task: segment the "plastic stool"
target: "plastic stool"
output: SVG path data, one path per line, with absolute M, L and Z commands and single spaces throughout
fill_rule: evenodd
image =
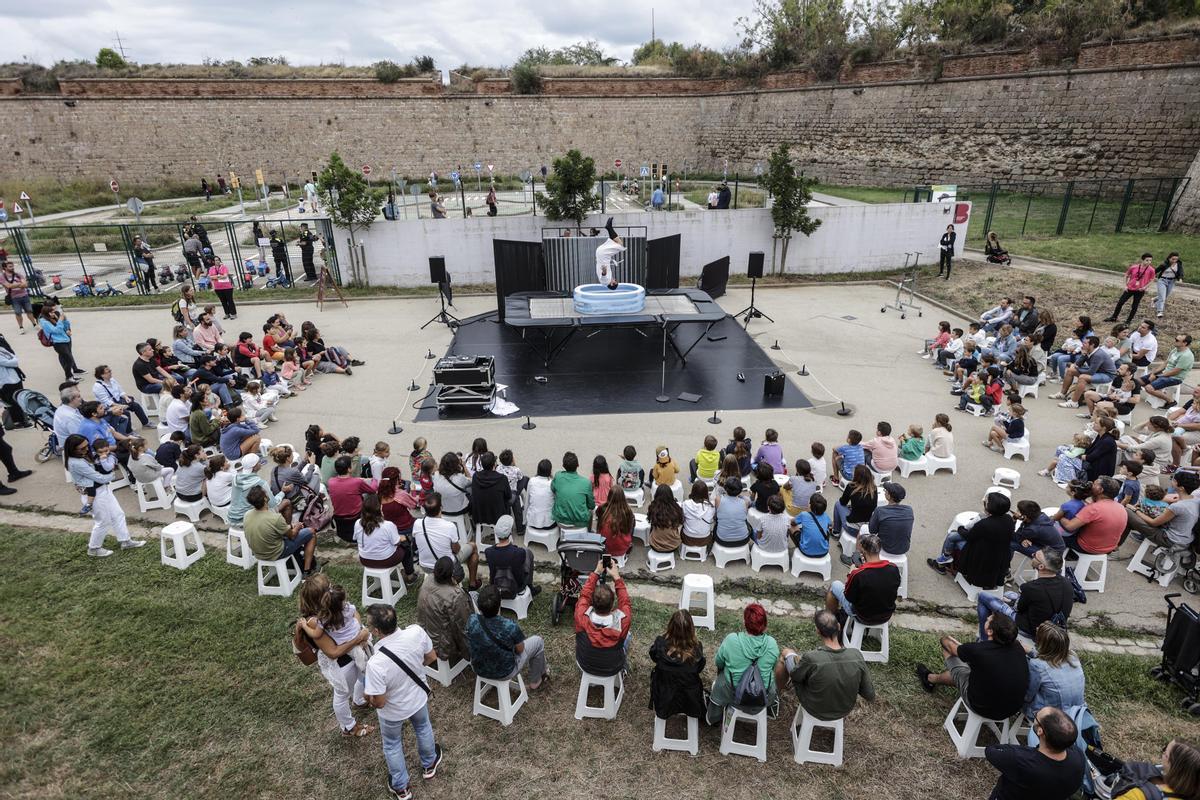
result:
M 1033 384 L 1019 384 L 1018 389 L 1019 397 L 1023 398 L 1030 395 L 1037 399 L 1039 395 L 1039 384 L 1035 383 Z
M 813 572 L 819 574 L 825 582 L 831 579 L 832 562 L 829 553 L 819 558 L 812 558 L 803 554 L 797 547 L 793 552 L 791 559 L 791 573 L 793 577 L 797 577 L 804 572 Z
M 844 646 L 860 651 L 865 662 L 887 663 L 889 658 L 889 622 L 878 625 L 866 625 L 852 615 L 848 621 L 843 636 Z M 878 632 L 880 637 L 880 650 L 864 650 L 862 646 L 865 635 L 872 631 Z
M 1027 429 L 1026 435 L 1018 440 L 1005 439 L 1003 446 L 1003 454 L 1005 459 L 1010 459 L 1019 454 L 1025 462 L 1030 459 L 1030 453 L 1031 447 Z
M 143 513 L 150 510 L 171 508 L 175 498 L 173 489 L 167 490 L 164 486 L 161 477 L 150 483 L 135 482 L 135 490 L 138 500 L 140 513 Z
M 1166 550 L 1148 539 L 1144 539 L 1127 567 L 1127 571 L 1144 576 L 1158 582 L 1161 587 L 1166 588 L 1179 572 L 1179 552 L 1174 556 L 1175 567 L 1165 572 L 1159 572 L 1155 569 L 1158 556 Z M 1145 563 L 1148 555 L 1150 563 Z
M 918 459 L 911 461 L 903 459 L 898 459 L 898 466 L 900 474 L 902 478 L 907 478 L 914 472 L 921 472 L 929 476 L 931 469 L 928 456 L 923 456 Z
M 735 561 L 744 561 L 749 563 L 750 559 L 750 547 L 748 543 L 735 547 L 727 547 L 714 540 L 711 550 L 717 567 L 724 568 L 726 564 Z
M 1107 554 L 1097 555 L 1082 553 L 1068 549 L 1067 553 L 1077 555 L 1077 560 L 1075 571 L 1075 576 L 1084 591 L 1095 591 L 1102 594 L 1105 590 L 1108 561 Z M 1089 579 L 1089 574 L 1093 566 L 1097 567 L 1097 578 Z
M 452 667 L 447 660 L 441 659 L 437 659 L 434 665 L 425 665 L 425 674 L 430 678 L 437 681 L 446 687 L 449 687 L 455 678 L 471 664 L 465 659 L 461 659 Z
M 632 533 L 632 538 L 636 540 L 640 540 L 644 545 L 649 546 L 650 527 L 647 516 L 639 512 L 634 514 L 634 527 Z
M 663 553 L 658 552 L 649 547 L 647 550 L 647 565 L 649 570 L 653 573 L 670 569 L 674 569 L 676 565 L 675 558 L 675 552 Z
M 697 717 L 685 717 L 686 723 L 686 738 L 669 738 L 666 734 L 666 727 L 667 721 L 656 716 L 654 724 L 654 736 L 652 746 L 653 752 L 660 752 L 664 750 L 687 752 L 694 756 L 698 755 L 698 727 L 699 721 Z
M 944 721 L 944 727 L 955 746 L 959 759 L 984 757 L 984 748 L 978 745 L 978 741 L 984 725 L 992 730 L 1000 744 L 1012 743 L 1012 730 L 1010 720 L 989 720 L 971 710 L 960 696 Z M 957 722 L 963 720 L 963 727 L 960 732 Z
M 972 603 L 976 602 L 979 594 L 989 594 L 999 596 L 1003 596 L 1003 588 L 999 587 L 987 589 L 975 586 L 969 583 L 961 573 L 957 573 L 954 580 L 963 590 L 968 600 Z
M 1013 469 L 1000 467 L 994 470 L 992 481 L 993 485 L 1002 487 L 1006 487 L 1014 490 L 1019 489 L 1020 485 L 1021 476 L 1018 471 Z
M 766 762 L 767 736 L 767 711 L 765 707 L 753 714 L 743 712 L 732 706 L 726 708 L 722 726 L 722 737 L 719 752 L 724 755 L 742 755 L 755 758 L 761 762 Z M 735 741 L 734 736 L 738 722 L 743 722 L 755 725 L 755 740 L 753 744 L 745 744 Z
M 578 720 L 588 718 L 615 719 L 623 700 L 624 690 L 623 678 L 620 673 L 606 677 L 591 675 L 581 669 L 581 677 L 574 717 Z M 589 688 L 597 685 L 603 689 L 603 701 L 601 706 L 592 706 L 588 704 Z
M 482 716 L 496 720 L 506 727 L 512 724 L 516 714 L 528 699 L 528 693 L 520 673 L 513 679 L 492 680 L 476 676 L 473 714 Z M 497 706 L 489 706 L 482 701 L 488 688 L 496 689 Z M 513 699 L 512 690 L 515 683 L 518 695 Z
M 227 537 L 226 562 L 248 570 L 254 566 L 256 560 L 248 545 L 244 532 L 241 528 L 229 527 Z
M 161 397 L 160 393 L 148 393 L 142 392 L 140 395 L 140 403 L 148 417 L 160 418 L 160 408 L 159 404 Z
M 258 585 L 258 594 L 290 597 L 302 580 L 302 568 L 294 556 L 276 560 L 256 560 Z
M 525 544 L 527 549 L 531 543 L 540 544 L 546 548 L 548 552 L 552 553 L 556 552 L 560 533 L 558 525 L 555 525 L 549 528 L 535 528 L 531 526 L 527 526 L 525 530 Z
M 364 567 L 362 582 L 362 608 L 377 603 L 394 606 L 397 600 L 406 595 L 406 587 L 401 574 L 401 568 L 397 566 L 381 568 Z
M 779 566 L 786 573 L 789 568 L 789 553 L 785 546 L 784 551 L 772 552 L 765 551 L 757 546 L 753 546 L 750 553 L 751 557 L 750 562 L 752 570 L 759 572 L 765 566 Z
M 900 572 L 901 578 L 901 583 L 898 592 L 898 596 L 902 598 L 908 598 L 908 558 L 907 554 L 901 555 L 894 555 L 881 551 L 880 556 L 883 560 L 888 561 L 897 567 Z
M 173 508 L 176 514 L 186 515 L 192 523 L 198 522 L 204 510 L 209 510 L 209 505 L 204 497 L 196 501 L 185 501 L 176 496 L 173 502 Z
M 952 455 L 946 458 L 940 458 L 928 453 L 925 457 L 930 469 L 929 474 L 936 474 L 937 470 L 948 469 L 955 475 L 957 474 L 957 461 L 956 456 Z
M 679 608 L 686 609 L 692 613 L 693 622 L 696 627 L 704 627 L 715 631 L 715 593 L 713 580 L 710 576 L 696 573 L 689 573 L 684 577 Z M 701 615 L 692 611 L 692 599 L 694 595 L 702 597 L 705 605 L 705 613 Z
M 194 525 L 190 522 L 178 521 L 165 526 L 160 533 L 160 556 L 162 564 L 184 570 L 205 556 L 205 548 Z
M 510 610 L 515 614 L 518 620 L 525 619 L 528 614 L 528 610 L 533 600 L 533 594 L 529 587 L 525 587 L 515 598 L 508 599 L 504 598 L 501 599 L 501 608 Z
M 828 721 L 819 720 L 804 711 L 803 706 L 798 706 L 791 726 L 794 754 L 794 759 L 798 764 L 818 763 L 841 767 L 843 760 L 843 736 L 844 730 L 843 719 Z M 812 750 L 812 737 L 816 728 L 827 728 L 833 732 L 833 743 L 831 751 Z
M 685 542 L 681 544 L 679 552 L 680 558 L 685 561 L 691 560 L 701 562 L 707 561 L 708 551 L 706 546 L 696 546 L 690 545 Z

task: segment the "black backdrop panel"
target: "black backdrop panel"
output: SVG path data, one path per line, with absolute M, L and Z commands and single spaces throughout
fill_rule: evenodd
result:
M 647 265 L 646 290 L 658 290 L 679 288 L 681 235 L 677 234 L 652 240 L 647 243 Z
M 543 291 L 546 287 L 546 273 L 541 242 L 501 240 L 493 240 L 495 274 L 499 319 L 504 321 L 505 297 L 518 292 Z
M 730 258 L 727 256 L 703 266 L 699 288 L 707 293 L 714 299 L 721 297 L 725 294 L 729 276 Z

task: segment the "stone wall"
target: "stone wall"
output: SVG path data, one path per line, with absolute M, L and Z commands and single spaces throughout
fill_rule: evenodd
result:
M 238 79 L 182 78 L 59 79 L 60 93 L 65 97 L 122 98 L 164 97 L 209 98 L 240 97 L 271 98 L 286 98 L 434 96 L 442 94 L 442 86 L 439 75 L 402 79 L 388 84 L 371 78 Z
M 1196 234 L 1200 234 L 1200 155 L 1196 156 L 1187 174 L 1190 179 L 1189 183 L 1183 190 L 1172 218 L 1172 227 L 1181 232 Z

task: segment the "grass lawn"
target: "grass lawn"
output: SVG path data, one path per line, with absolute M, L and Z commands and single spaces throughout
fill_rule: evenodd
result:
M 34 214 L 41 215 L 102 206 L 115 207 L 116 199 L 107 181 L 76 181 L 68 183 L 35 183 L 0 180 L 0 197 L 8 200 L 9 209 L 23 190 L 31 197 Z M 122 205 L 131 197 L 135 196 L 145 200 L 150 200 L 185 197 L 195 197 L 199 192 L 199 179 L 194 184 L 158 183 L 141 185 L 121 183 L 119 196 Z
M 239 204 L 236 195 L 225 195 L 215 194 L 211 200 L 207 201 L 202 198 L 190 199 L 152 205 L 147 205 L 142 215 L 143 220 L 154 218 L 155 222 L 170 221 L 186 221 L 193 215 L 200 217 Z M 124 222 L 133 222 L 136 216 L 125 207 L 116 215 Z M 266 210 L 251 197 L 246 200 L 250 208 Z M 284 198 L 272 197 L 272 204 L 276 209 L 281 208 Z
M 1015 239 L 1005 242 L 1005 247 L 1015 254 L 1114 270 L 1122 272 L 1139 258 L 1142 252 L 1152 252 L 1156 265 L 1161 264 L 1169 252 L 1178 252 L 1185 265 L 1200 264 L 1200 236 L 1168 232 L 1129 232 L 1094 234 L 1084 237 L 1063 237 L 1043 239 Z
M 0 776 L 6 795 L 21 797 L 275 797 L 303 795 L 309 797 L 383 797 L 384 767 L 377 734 L 354 742 L 340 737 L 330 707 L 330 690 L 315 668 L 303 668 L 290 652 L 290 626 L 297 613 L 295 601 L 256 596 L 253 575 L 225 564 L 217 551 L 182 573 L 160 565 L 154 545 L 100 561 L 87 558 L 83 536 L 0 526 L 0 636 L 10 657 L 1 662 L 0 734 L 9 743 Z M 793 694 L 785 693 L 780 719 L 769 723 L 768 763 L 718 755 L 719 731 L 702 728 L 699 761 L 678 753 L 652 753 L 648 647 L 674 609 L 638 599 L 635 585 L 632 672 L 617 720 L 577 722 L 573 717 L 577 680 L 570 627 L 548 624 L 549 590 L 536 601 L 523 629 L 545 636 L 554 678 L 548 689 L 533 695 L 510 728 L 470 715 L 473 684 L 469 671 L 449 688 L 436 688 L 431 708 L 435 731 L 448 756 L 435 781 L 415 787 L 421 797 L 592 797 L 676 798 L 680 796 L 729 798 L 984 797 L 995 776 L 985 762 L 958 760 L 940 725 L 954 698 L 946 689 L 927 697 L 911 675 L 916 660 L 936 661 L 936 637 L 894 630 L 889 665 L 872 665 L 879 699 L 852 712 L 846 727 L 846 764 L 839 769 L 793 763 L 787 726 L 796 707 Z M 1090 706 L 1104 727 L 1106 747 L 1127 758 L 1156 758 L 1167 736 L 1200 737 L 1200 722 L 1177 711 L 1177 692 L 1144 676 L 1152 659 L 1085 655 Z M 769 630 L 781 643 L 801 648 L 814 645 L 811 625 L 801 619 L 772 617 Z M 357 596 L 361 572 L 357 568 L 330 566 L 330 576 Z M 414 621 L 415 596 L 411 593 L 398 604 L 402 624 Z M 718 633 L 702 632 L 711 678 Z M 739 627 L 740 614 L 719 613 L 718 631 Z M 410 732 L 405 737 L 410 763 L 416 758 Z
M 760 208 L 765 205 L 766 193 L 761 190 L 738 187 L 736 204 L 731 200 L 731 208 Z M 684 192 L 686 199 L 703 207 L 707 205 L 708 189 L 698 189 Z
M 847 186 L 817 184 L 812 187 L 812 191 L 861 202 L 876 204 L 904 202 L 906 189 L 902 187 L 881 187 Z M 911 194 L 912 187 L 908 187 L 907 191 Z

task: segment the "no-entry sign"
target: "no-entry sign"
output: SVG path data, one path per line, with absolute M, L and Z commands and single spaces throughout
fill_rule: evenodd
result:
M 111 190 L 115 193 L 119 192 L 119 184 L 117 179 L 111 180 L 109 185 Z
M 619 159 L 614 159 L 614 167 L 619 169 L 622 165 L 622 160 L 618 158 Z
M 372 171 L 372 167 L 368 164 L 364 164 L 361 169 L 364 176 L 369 176 Z

